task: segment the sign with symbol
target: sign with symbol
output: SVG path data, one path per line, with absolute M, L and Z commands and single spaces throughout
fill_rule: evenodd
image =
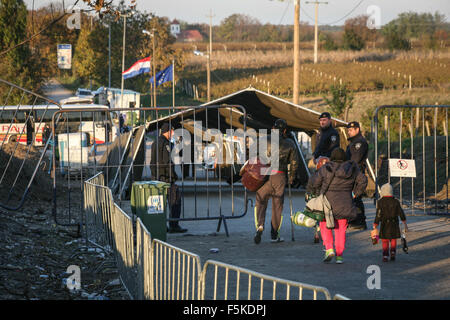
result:
M 157 214 L 164 213 L 164 200 L 163 195 L 152 195 L 151 197 L 150 195 L 147 201 L 147 213 L 150 214 Z
M 389 159 L 389 164 L 390 176 L 393 177 L 411 177 L 415 178 L 416 176 L 415 160 L 409 159 Z

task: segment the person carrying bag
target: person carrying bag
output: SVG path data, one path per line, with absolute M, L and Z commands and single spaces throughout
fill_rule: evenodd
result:
M 346 161 L 346 156 L 345 151 L 340 148 L 335 148 L 331 154 L 330 161 L 320 168 L 314 176 L 311 182 L 313 190 L 317 190 L 319 195 L 317 203 L 321 203 L 324 210 L 324 221 L 320 221 L 320 228 L 323 241 L 326 251 L 323 261 L 330 262 L 335 255 L 337 264 L 343 263 L 342 257 L 345 247 L 345 235 L 348 224 L 348 220 L 352 220 L 356 217 L 358 210 L 355 206 L 353 200 L 353 195 L 357 197 L 363 193 L 367 186 L 367 177 L 360 170 L 357 164 L 353 160 Z M 312 200 L 308 201 L 308 207 Z M 329 206 L 327 205 L 328 200 Z

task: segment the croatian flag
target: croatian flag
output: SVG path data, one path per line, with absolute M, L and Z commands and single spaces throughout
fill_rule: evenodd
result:
M 135 63 L 127 70 L 122 73 L 123 78 L 126 79 L 134 77 L 143 73 L 147 73 L 150 72 L 150 65 L 151 57 L 148 57 L 143 59 L 139 60 Z

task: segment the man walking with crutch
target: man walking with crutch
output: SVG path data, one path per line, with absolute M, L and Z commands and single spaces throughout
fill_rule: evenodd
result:
M 279 129 L 279 141 L 278 156 L 278 168 L 273 168 L 268 180 L 256 193 L 256 206 L 255 204 L 257 230 L 253 240 L 258 245 L 261 241 L 261 237 L 264 229 L 265 217 L 269 198 L 272 197 L 271 241 L 273 243 L 285 241 L 279 236 L 279 230 L 281 225 L 285 188 L 287 183 L 290 185 L 294 184 L 299 161 L 296 149 L 293 141 L 286 136 L 287 129 L 287 125 L 286 121 L 282 119 L 277 119 L 272 129 Z M 271 152 L 276 152 L 275 148 L 271 147 Z M 288 165 L 290 165 L 290 172 L 288 172 Z

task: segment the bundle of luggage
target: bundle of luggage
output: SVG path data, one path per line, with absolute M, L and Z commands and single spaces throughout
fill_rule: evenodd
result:
M 270 166 L 261 162 L 259 158 L 254 159 L 249 159 L 243 166 L 240 171 L 241 178 L 241 182 L 248 191 L 255 192 L 267 181 L 268 177 L 267 172 Z
M 312 204 L 315 201 L 309 202 L 313 199 L 317 199 L 317 195 L 306 193 L 305 198 L 306 205 L 305 210 L 296 212 L 293 216 L 293 222 L 297 225 L 307 227 L 314 227 L 318 221 L 319 222 L 325 220 L 325 213 L 321 210 L 316 210 Z

